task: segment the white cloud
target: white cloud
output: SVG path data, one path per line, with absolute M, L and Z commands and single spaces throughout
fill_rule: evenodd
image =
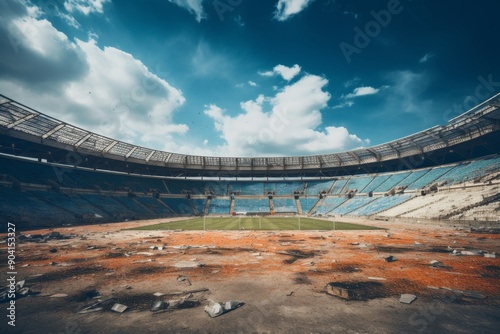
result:
M 67 24 L 77 29 L 80 29 L 80 25 L 78 21 L 72 16 L 66 13 L 59 12 L 57 15 L 58 16 L 64 20 Z
M 255 83 L 256 82 L 251 81 L 248 81 L 248 84 L 253 87 L 259 86 Z
M 309 6 L 314 0 L 279 0 L 276 6 L 275 18 L 279 21 L 284 21 L 288 19 L 292 16 L 299 13 Z
M 346 95 L 346 99 L 347 97 L 348 99 L 357 97 L 361 96 L 372 95 L 377 94 L 380 90 L 381 89 L 371 87 L 369 86 L 361 86 L 363 87 L 358 87 L 354 89 L 353 93 Z
M 430 60 L 430 59 L 434 57 L 434 54 L 430 53 L 428 53 L 424 55 L 419 61 L 420 64 L 425 63 Z
M 85 15 L 88 15 L 92 13 L 96 13 L 103 14 L 103 8 L 105 4 L 111 2 L 111 0 L 67 0 L 64 2 L 64 6 L 67 11 L 72 13 L 75 12 L 79 12 Z
M 320 111 L 326 107 L 331 95 L 323 89 L 329 81 L 324 78 L 307 74 L 296 82 L 286 86 L 275 95 L 270 98 L 260 94 L 256 99 L 240 103 L 242 112 L 234 116 L 230 115 L 217 105 L 208 105 L 204 113 L 214 121 L 214 125 L 224 142 L 214 153 L 227 156 L 286 155 L 294 155 L 326 153 L 363 146 L 367 143 L 355 135 L 349 134 L 348 130 L 342 127 L 328 126 L 324 131 L 318 130 L 322 123 L 322 115 Z
M 0 62 L 0 91 L 9 96 L 61 120 L 110 137 L 160 149 L 175 135 L 182 135 L 188 131 L 187 125 L 173 122 L 173 114 L 186 102 L 182 92 L 152 72 L 141 62 L 128 53 L 113 47 L 100 48 L 94 40 L 71 42 L 66 35 L 56 29 L 46 20 L 39 20 L 26 13 L 18 18 L 0 20 L 0 31 L 5 31 L 4 23 L 22 42 L 16 51 L 4 48 L 3 55 L 10 63 Z
M 275 75 L 279 75 L 285 80 L 289 81 L 299 74 L 301 70 L 301 67 L 297 64 L 296 64 L 291 67 L 288 67 L 280 64 L 276 66 L 275 66 L 272 71 L 259 72 L 260 75 L 270 77 Z
M 201 20 L 206 18 L 206 13 L 204 12 L 203 5 L 203 1 L 205 0 L 167 0 L 170 2 L 189 11 L 190 13 L 195 15 L 197 22 L 201 22 Z

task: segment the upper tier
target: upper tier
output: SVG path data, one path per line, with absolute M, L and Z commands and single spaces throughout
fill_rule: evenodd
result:
M 68 124 L 37 111 L 0 94 L 0 152 L 37 158 L 69 165 L 149 175 L 182 176 L 327 176 L 403 170 L 438 165 L 500 152 L 500 93 L 495 96 L 451 120 L 444 126 L 439 125 L 403 138 L 375 146 L 337 153 L 307 156 L 275 157 L 221 157 L 188 155 L 156 150 L 138 146 L 113 139 Z

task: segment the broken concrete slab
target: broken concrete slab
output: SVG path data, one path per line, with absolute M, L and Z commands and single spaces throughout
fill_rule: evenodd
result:
M 346 288 L 335 286 L 330 283 L 327 286 L 326 292 L 331 295 L 347 300 L 356 299 L 354 292 Z
M 123 313 L 128 307 L 125 305 L 117 303 L 116 303 L 112 306 L 111 310 L 112 310 L 118 313 Z
M 486 258 L 496 258 L 496 253 L 494 252 L 490 253 L 485 253 L 482 255 Z
M 483 254 L 484 252 L 481 250 L 469 250 L 467 251 L 465 250 L 461 252 L 462 255 L 475 256 L 479 256 Z
M 415 295 L 411 294 L 402 294 L 400 297 L 400 303 L 410 304 L 415 300 L 418 298 Z

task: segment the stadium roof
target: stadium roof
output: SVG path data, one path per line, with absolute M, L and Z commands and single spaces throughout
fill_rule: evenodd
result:
M 481 152 L 498 153 L 499 146 L 500 112 L 500 93 L 495 96 L 451 120 L 444 126 L 436 126 L 409 136 L 379 145 L 344 152 L 321 155 L 280 157 L 222 157 L 189 155 L 155 150 L 112 139 L 77 127 L 46 115 L 0 94 L 0 152 L 37 158 L 71 165 L 136 173 L 176 176 L 244 176 L 331 175 L 360 173 L 355 170 L 367 172 L 396 169 L 409 169 L 419 167 L 427 159 L 436 164 L 445 163 L 443 153 L 453 153 L 456 147 L 463 152 L 453 160 L 457 160 L 470 158 L 468 151 L 478 147 L 482 148 Z

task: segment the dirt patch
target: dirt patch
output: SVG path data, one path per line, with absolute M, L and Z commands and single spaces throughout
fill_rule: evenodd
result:
M 309 279 L 305 273 L 298 273 L 295 277 L 294 282 L 295 280 L 295 284 L 304 284 L 308 285 L 312 284 L 311 280 Z

